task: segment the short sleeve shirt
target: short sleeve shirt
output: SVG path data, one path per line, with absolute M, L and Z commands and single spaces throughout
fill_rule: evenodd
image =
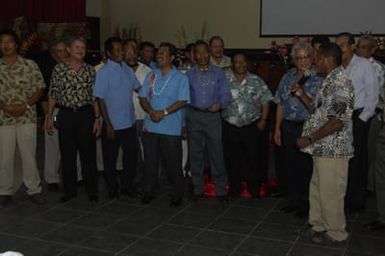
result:
M 229 106 L 225 108 L 222 112 L 222 116 L 224 120 L 233 125 L 240 127 L 248 125 L 259 118 L 261 114 L 261 105 L 265 104 L 272 100 L 272 95 L 270 91 L 264 81 L 256 75 L 248 73 L 245 79 L 241 82 L 237 81 L 232 71 L 228 71 L 227 74 L 227 78 L 230 88 L 232 96 L 232 100 Z
M 309 111 L 301 100 L 297 97 L 291 93 L 291 86 L 295 83 L 301 78 L 296 71 L 295 68 L 288 71 L 281 80 L 274 98 L 275 103 L 281 105 L 283 109 L 283 119 L 294 121 L 298 121 L 302 122 L 306 120 L 310 114 Z M 315 71 L 312 71 L 310 78 L 307 80 L 303 86 L 305 93 L 312 98 L 313 104 L 316 97 L 317 89 L 323 79 L 318 76 L 316 76 Z
M 44 89 L 45 85 L 43 77 L 38 66 L 34 61 L 18 56 L 17 62 L 12 65 L 7 64 L 4 59 L 0 59 L 0 102 L 6 105 L 17 103 L 26 103 L 35 92 L 40 88 Z M 30 109 L 26 110 L 22 116 L 18 117 L 11 117 L 6 115 L 4 111 L 0 110 L 0 125 L 2 126 L 6 125 L 25 124 L 36 122 L 36 109 L 34 105 Z
M 56 65 L 53 71 L 51 79 L 51 85 L 49 91 L 49 97 L 55 100 L 55 101 L 58 106 L 76 109 L 93 103 L 93 96 L 92 96 L 95 79 L 95 69 L 91 65 L 84 63 L 81 66 L 79 70 L 75 73 L 72 69 L 68 63 L 61 63 Z
M 189 87 L 188 78 L 174 67 L 168 74 L 162 75 L 159 69 L 156 69 L 147 75 L 139 94 L 140 98 L 146 98 L 154 110 L 161 111 L 178 101 L 189 101 L 190 97 L 189 92 Z M 153 122 L 148 114 L 145 116 L 143 131 L 154 133 L 165 135 L 180 136 L 181 134 L 183 118 L 183 111 L 181 109 L 166 116 L 158 123 Z
M 103 99 L 106 105 L 108 115 L 115 130 L 125 129 L 131 127 L 135 124 L 134 106 L 132 101 L 133 97 L 133 91 L 140 88 L 140 85 L 132 69 L 125 63 L 119 63 L 109 60 L 108 60 L 107 64 L 97 73 L 95 85 L 93 93 L 94 97 L 97 97 Z
M 335 117 L 342 121 L 343 125 L 342 128 L 331 134 L 315 142 L 302 150 L 304 152 L 318 157 L 337 158 L 349 158 L 353 156 L 353 140 L 352 117 L 354 106 L 354 88 L 350 80 L 346 75 L 342 67 L 338 67 L 331 71 L 325 79 L 320 88 L 317 97 L 317 107 L 314 112 L 304 124 L 303 131 L 303 136 L 307 136 L 318 130 L 327 122 L 329 117 Z

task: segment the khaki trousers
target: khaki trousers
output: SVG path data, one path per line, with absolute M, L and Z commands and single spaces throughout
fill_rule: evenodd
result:
M 11 195 L 14 193 L 15 173 L 15 168 L 14 164 L 16 147 L 18 148 L 22 164 L 23 179 L 24 183 L 27 188 L 27 193 L 30 195 L 41 192 L 40 177 L 37 167 L 36 158 L 36 153 L 37 135 L 36 124 L 31 124 L 0 126 L 0 195 Z
M 326 231 L 331 238 L 337 241 L 347 240 L 348 234 L 345 229 L 346 225 L 344 210 L 344 199 L 346 191 L 348 175 L 348 167 L 349 159 L 339 159 L 331 158 L 313 157 L 313 173 L 310 184 L 309 191 L 310 210 L 309 213 L 309 224 L 313 225 L 312 229 L 317 232 Z

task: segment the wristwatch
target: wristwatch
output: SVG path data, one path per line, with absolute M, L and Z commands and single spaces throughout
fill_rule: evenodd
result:
M 163 111 L 165 117 L 166 116 L 170 113 L 166 110 L 168 109 L 164 109 Z

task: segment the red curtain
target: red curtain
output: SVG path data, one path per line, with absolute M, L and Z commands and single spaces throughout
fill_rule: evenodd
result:
M 30 28 L 34 29 L 38 23 L 53 23 L 76 22 L 86 22 L 86 0 L 10 0 L 0 8 L 0 21 L 7 23 L 12 22 L 13 19 L 17 17 L 24 16 L 26 19 Z

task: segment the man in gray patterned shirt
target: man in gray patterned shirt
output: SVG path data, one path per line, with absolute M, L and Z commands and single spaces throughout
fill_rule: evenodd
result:
M 346 75 L 341 67 L 342 59 L 342 52 L 338 45 L 331 43 L 322 46 L 317 53 L 316 64 L 317 72 L 326 77 L 318 91 L 316 108 L 304 125 L 302 136 L 297 141 L 297 146 L 313 157 L 313 172 L 309 189 L 309 200 L 310 204 L 309 217 L 309 223 L 312 227 L 301 234 L 312 238 L 314 243 L 322 243 L 327 241 L 338 242 L 346 240 L 349 234 L 345 231 L 346 223 L 344 209 L 344 200 L 347 183 L 349 158 L 353 157 L 353 146 L 352 116 L 354 104 L 354 89 L 350 80 Z

